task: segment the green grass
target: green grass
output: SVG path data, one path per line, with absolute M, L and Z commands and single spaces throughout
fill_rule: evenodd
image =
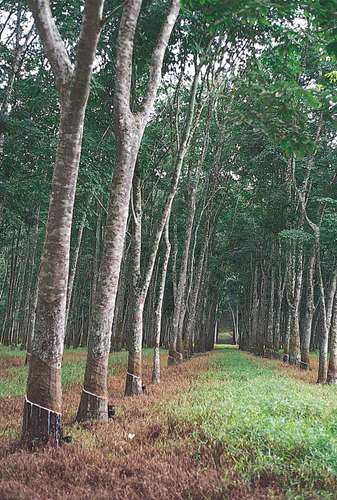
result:
M 5 358 L 14 357 L 22 357 L 22 365 L 10 367 L 6 372 L 5 378 L 0 379 L 0 398 L 22 396 L 25 392 L 28 371 L 28 367 L 23 365 L 25 356 L 25 352 L 18 349 L 13 349 L 0 346 L 0 360 Z M 82 352 L 84 356 L 78 359 L 70 361 L 66 360 L 63 364 L 62 373 L 62 385 L 66 386 L 79 381 L 83 381 L 86 359 L 86 350 L 82 348 L 80 349 L 72 349 L 67 352 Z M 127 366 L 127 351 L 120 352 L 111 354 L 109 360 L 109 372 L 112 373 L 115 366 Z M 143 357 L 148 357 L 152 356 L 153 349 L 148 348 L 143 351 Z
M 280 489 L 284 497 L 293 499 L 322 498 L 336 498 L 337 478 L 337 391 L 335 387 L 309 385 L 281 373 L 276 367 L 263 365 L 263 361 L 248 356 L 236 350 L 226 348 L 216 354 L 213 368 L 195 382 L 191 391 L 185 393 L 166 410 L 172 428 L 184 433 L 188 430 L 195 447 L 196 458 L 207 447 L 226 473 L 226 469 L 231 468 L 239 482 L 247 487 L 275 485 L 275 490 Z

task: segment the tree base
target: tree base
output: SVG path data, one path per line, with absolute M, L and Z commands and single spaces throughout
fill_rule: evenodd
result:
M 327 380 L 327 384 L 332 385 L 337 385 L 337 373 L 336 375 L 332 375 L 328 373 Z
M 168 362 L 167 360 L 168 366 L 175 366 L 177 363 L 176 357 L 169 354 L 168 357 Z
M 76 422 L 83 422 L 92 420 L 101 421 L 108 421 L 108 402 L 107 398 L 101 397 L 82 389 L 81 399 L 76 418 Z
M 153 360 L 152 379 L 152 383 L 155 384 L 159 384 L 160 382 L 160 350 L 158 345 L 154 349 Z
M 288 360 L 289 364 L 295 366 L 299 367 L 301 362 L 300 360 L 300 356 L 296 355 L 289 355 L 289 359 Z
M 134 375 L 129 372 L 128 371 L 126 379 L 125 394 L 127 396 L 137 396 L 143 394 L 143 389 L 142 380 L 140 376 L 138 376 Z
M 23 419 L 22 436 L 21 441 L 24 446 L 33 449 L 40 446 L 50 445 L 56 447 L 60 446 L 62 443 L 62 415 L 47 408 L 41 406 L 30 401 L 26 397 L 24 404 Z
M 168 356 L 168 366 L 174 366 L 183 362 L 183 355 L 180 353 L 176 351 L 174 352 L 170 352 Z
M 263 357 L 270 359 L 273 359 L 273 350 L 270 348 L 265 348 L 263 352 Z

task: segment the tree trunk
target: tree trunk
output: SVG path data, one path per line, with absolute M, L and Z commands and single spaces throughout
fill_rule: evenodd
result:
M 296 266 L 292 266 L 293 277 L 292 280 L 293 291 L 291 299 L 291 327 L 289 343 L 289 363 L 295 365 L 299 365 L 301 359 L 300 336 L 299 311 L 302 289 L 303 267 L 303 244 L 299 242 L 296 253 L 296 244 L 293 250 L 296 254 L 292 257 L 297 264 Z
M 203 271 L 205 267 L 206 254 L 208 249 L 209 239 L 209 227 L 207 233 L 204 238 L 200 256 L 199 255 L 199 260 L 195 275 L 195 282 L 192 287 L 190 296 L 189 301 L 189 308 L 187 322 L 186 326 L 185 343 L 185 348 L 188 349 L 188 356 L 190 356 L 194 351 L 195 325 L 196 319 L 198 298 L 200 290 L 202 278 Z
M 251 327 L 251 333 L 249 343 L 249 347 L 253 352 L 257 352 L 257 339 L 258 321 L 258 317 L 259 305 L 260 301 L 258 293 L 258 265 L 255 260 L 255 267 L 253 281 L 252 307 L 251 308 L 252 312 Z
M 142 204 L 140 180 L 136 172 L 133 181 L 133 196 L 131 197 L 132 217 L 131 259 L 131 264 L 132 286 L 130 293 L 130 302 L 131 306 L 130 319 L 130 329 L 128 341 L 129 352 L 128 359 L 128 367 L 125 390 L 125 396 L 138 395 L 142 393 L 142 350 L 143 328 L 143 314 L 145 298 L 142 292 L 141 285 L 141 260 L 142 238 Z
M 306 296 L 305 303 L 305 312 L 303 322 L 301 345 L 301 368 L 307 370 L 310 366 L 310 360 L 309 355 L 311 338 L 313 317 L 315 309 L 314 302 L 314 279 L 315 261 L 316 257 L 315 252 L 315 248 L 313 247 L 310 252 L 308 265 L 307 278 Z
M 113 176 L 109 205 L 106 223 L 102 257 L 94 303 L 89 326 L 88 351 L 84 382 L 79 409 L 77 415 L 77 421 L 83 421 L 92 419 L 101 420 L 108 420 L 108 412 L 107 375 L 110 349 L 111 330 L 113 319 L 115 302 L 118 286 L 120 268 L 123 252 L 129 208 L 126 200 L 130 200 L 130 194 L 134 169 L 140 141 L 140 135 L 132 118 L 129 123 L 125 123 L 124 130 L 128 132 L 126 138 L 117 136 L 117 161 Z
M 165 227 L 165 239 L 166 249 L 162 267 L 161 277 L 160 282 L 158 294 L 157 304 L 155 314 L 155 341 L 153 357 L 152 382 L 156 384 L 160 382 L 160 343 L 161 333 L 162 311 L 166 279 L 168 265 L 170 256 L 171 248 L 169 237 L 169 220 L 168 220 Z
M 77 235 L 77 240 L 72 263 L 70 270 L 68 282 L 67 297 L 66 305 L 65 326 L 65 331 L 67 331 L 67 326 L 72 298 L 73 293 L 73 289 L 77 268 L 80 252 L 83 234 L 84 229 L 87 215 L 87 211 L 85 211 L 80 224 Z M 91 196 L 87 203 L 87 206 L 90 206 Z
M 45 1 L 30 0 L 29 4 L 33 12 L 34 19 L 58 85 L 62 93 L 58 142 L 44 246 L 40 267 L 35 327 L 29 371 L 23 418 L 22 441 L 30 447 L 39 444 L 49 443 L 59 446 L 62 435 L 62 402 L 61 369 L 63 350 L 71 226 L 81 148 L 84 120 L 94 59 L 100 31 L 103 4 L 102 0 L 86 1 L 82 19 L 82 26 L 77 53 L 75 70 L 72 72 L 66 50 L 52 18 L 49 3 Z
M 261 269 L 260 294 L 260 305 L 258 318 L 257 341 L 257 347 L 256 354 L 260 355 L 264 354 L 265 341 L 266 321 L 266 309 L 267 287 L 267 277 L 266 272 L 264 268 L 265 263 L 263 258 L 262 260 Z
M 275 320 L 274 333 L 274 350 L 277 354 L 280 348 L 281 338 L 281 318 L 282 306 L 284 295 L 285 288 L 287 280 L 287 267 L 282 277 L 282 265 L 283 264 L 279 263 L 278 274 L 277 299 Z M 281 252 L 279 248 L 279 252 L 278 256 L 280 260 L 281 257 Z
M 327 313 L 325 295 L 324 285 L 321 267 L 320 250 L 320 236 L 318 231 L 315 236 L 316 236 L 316 255 L 317 257 L 316 262 L 318 278 L 318 283 L 320 295 L 321 321 L 320 327 L 319 348 L 319 366 L 317 383 L 325 383 L 327 379 L 328 363 L 328 344 L 329 334 L 327 322 Z
M 136 160 L 145 128 L 151 117 L 159 85 L 161 81 L 161 70 L 167 45 L 179 11 L 179 0 L 173 0 L 152 55 L 149 77 L 146 92 L 141 105 L 141 111 L 133 114 L 130 108 L 132 75 L 133 46 L 138 17 L 141 9 L 142 0 L 134 0 L 125 4 L 119 30 L 118 40 L 114 102 L 114 120 L 117 143 L 117 160 L 114 172 L 106 225 L 103 252 L 94 306 L 90 323 L 87 362 L 83 389 L 77 417 L 78 421 L 90 419 L 107 420 L 107 371 L 113 318 L 128 215 L 130 195 Z M 92 407 L 89 397 L 102 402 L 98 409 Z M 133 364 L 139 366 L 139 360 L 132 354 L 128 371 Z M 134 318 L 138 317 L 141 311 L 134 305 Z M 139 380 L 133 384 L 138 389 L 141 384 Z M 134 373 L 132 379 L 137 380 L 137 373 Z M 139 337 L 139 330 L 135 332 Z
M 332 317 L 330 335 L 330 353 L 328 370 L 327 379 L 327 384 L 337 384 L 337 294 L 335 294 L 333 305 Z
M 269 293 L 268 316 L 267 332 L 266 341 L 266 346 L 268 350 L 268 354 L 271 358 L 273 354 L 274 345 L 273 341 L 274 323 L 274 303 L 275 281 L 275 273 L 274 269 L 273 264 L 274 253 L 272 248 L 271 255 L 271 260 L 270 264 L 271 268 L 270 273 L 270 284 Z

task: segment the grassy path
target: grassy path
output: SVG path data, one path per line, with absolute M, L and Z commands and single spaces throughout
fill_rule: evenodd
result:
M 225 349 L 222 356 L 217 356 L 214 367 L 206 374 L 201 376 L 191 391 L 181 397 L 178 405 L 171 406 L 169 413 L 178 429 L 186 425 L 193 430 L 193 439 L 198 442 L 201 450 L 206 448 L 214 450 L 214 456 L 227 475 L 227 483 L 229 487 L 234 483 L 253 491 L 254 487 L 270 489 L 270 495 L 275 494 L 291 498 L 337 498 L 337 388 L 309 384 L 290 376 L 279 363 L 255 358 L 235 350 Z
M 5 409 L 0 418 L 0 499 L 29 499 L 95 498 L 100 499 L 256 499 L 271 498 L 308 499 L 335 499 L 337 488 L 337 388 L 321 387 L 296 378 L 296 372 L 286 370 L 279 362 L 255 358 L 226 345 L 206 356 L 198 357 L 176 368 L 163 370 L 163 380 L 160 386 L 150 386 L 151 360 L 150 351 L 146 352 L 144 366 L 147 394 L 140 398 L 123 398 L 123 390 L 126 353 L 112 355 L 109 388 L 117 408 L 117 417 L 106 425 L 78 426 L 71 422 L 78 403 L 85 352 L 67 353 L 65 368 L 65 403 L 67 430 L 74 438 L 74 442 L 60 449 L 31 454 L 18 450 L 16 442 L 20 427 L 21 395 L 23 388 L 24 370 L 18 353 L 0 352 L 1 393 L 0 406 Z

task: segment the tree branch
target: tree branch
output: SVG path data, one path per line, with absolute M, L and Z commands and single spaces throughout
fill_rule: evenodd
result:
M 102 25 L 102 17 L 104 0 L 86 0 L 82 17 L 82 22 L 75 63 L 74 76 L 74 82 L 72 92 L 76 99 L 86 99 L 88 92 L 88 85 L 91 78 L 93 63 L 94 62 L 99 35 Z
M 62 92 L 63 88 L 67 85 L 72 75 L 72 66 L 64 43 L 54 21 L 49 2 L 49 0 L 28 0 L 28 4 L 32 12 L 37 30 L 39 34 L 46 56 L 51 66 L 56 82 L 58 89 Z
M 127 0 L 125 7 L 124 7 L 119 30 L 117 46 L 116 79 L 114 97 L 114 106 L 118 123 L 123 118 L 123 115 L 130 115 L 130 97 L 132 73 L 132 62 L 134 38 L 138 19 L 142 3 L 142 0 Z
M 180 10 L 179 0 L 172 0 L 172 2 L 166 18 L 162 26 L 158 39 L 157 44 L 153 52 L 152 57 L 149 78 L 145 95 L 141 107 L 141 113 L 148 118 L 152 111 L 157 93 L 161 80 L 161 70 L 167 45 Z

